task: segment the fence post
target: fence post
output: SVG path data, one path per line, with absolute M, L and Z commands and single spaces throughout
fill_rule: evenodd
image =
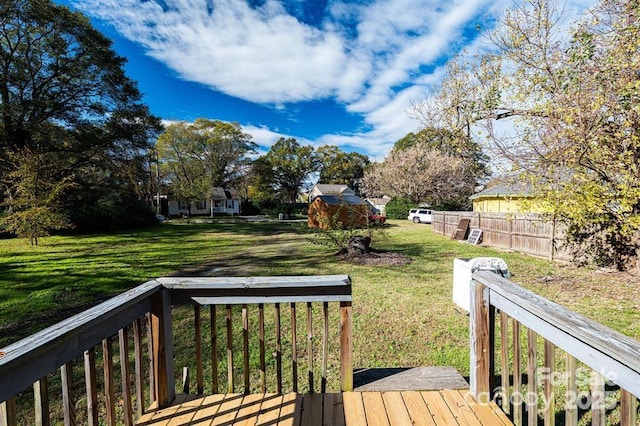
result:
M 555 256 L 555 245 L 556 225 L 556 219 L 555 214 L 552 220 L 551 238 L 550 245 L 550 254 L 549 258 L 552 262 L 553 261 Z
M 353 391 L 353 361 L 352 357 L 353 351 L 352 328 L 352 304 L 349 300 L 348 302 L 340 302 L 340 328 L 341 352 L 340 356 L 341 360 L 341 387 L 343 392 Z
M 484 403 L 489 402 L 490 396 L 491 379 L 494 353 L 493 348 L 493 343 L 490 338 L 493 334 L 493 325 L 490 320 L 489 289 L 479 282 L 472 278 L 471 285 L 470 334 L 470 392 L 477 401 Z
M 508 237 L 509 245 L 509 250 L 513 249 L 513 223 L 515 219 L 515 215 L 510 216 L 509 215 L 505 216 L 505 217 L 508 222 L 508 226 L 509 238 Z
M 171 314 L 170 290 L 164 289 L 153 296 L 152 302 L 151 321 L 151 325 L 153 345 L 154 371 L 153 370 L 154 377 L 156 401 L 159 407 L 164 407 L 169 405 L 175 397 L 175 383 L 173 359 L 172 312 Z

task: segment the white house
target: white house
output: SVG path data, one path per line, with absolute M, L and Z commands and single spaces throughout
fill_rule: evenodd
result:
M 205 199 L 194 202 L 189 206 L 186 201 L 169 200 L 168 205 L 168 210 L 169 216 L 176 216 L 189 215 L 193 216 L 200 215 L 207 215 L 212 216 L 216 214 L 238 215 L 240 212 L 240 201 L 236 190 L 230 189 L 225 189 L 217 187 L 213 189 L 210 199 Z
M 374 197 L 366 198 L 365 201 L 370 204 L 373 211 L 378 214 L 386 214 L 386 204 L 392 199 L 386 195 L 382 197 Z

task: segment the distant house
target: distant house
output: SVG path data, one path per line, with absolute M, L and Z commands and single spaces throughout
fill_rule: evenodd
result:
M 346 185 L 340 184 L 316 184 L 312 189 L 309 194 L 309 203 L 313 202 L 316 197 L 324 195 L 341 196 L 354 196 L 356 195 L 354 191 Z
M 356 195 L 346 194 L 348 195 L 316 195 L 309 206 L 308 215 L 308 227 L 327 229 L 338 228 L 365 227 L 367 224 L 370 205 Z
M 488 188 L 469 197 L 472 202 L 474 212 L 489 212 L 512 213 L 527 213 L 535 211 L 535 203 L 531 203 L 533 197 L 523 184 L 518 184 L 511 185 L 505 184 L 498 184 Z M 522 201 L 527 201 L 526 205 Z
M 207 215 L 211 216 L 218 214 L 236 215 L 240 213 L 240 201 L 237 192 L 232 189 L 225 189 L 217 187 L 212 190 L 211 196 L 208 200 L 204 199 L 190 204 L 185 201 L 168 200 L 168 210 L 169 216 L 195 215 Z
M 386 212 L 386 204 L 392 199 L 388 196 L 384 196 L 379 198 L 377 197 L 371 197 L 364 199 L 371 207 L 372 213 L 384 215 Z

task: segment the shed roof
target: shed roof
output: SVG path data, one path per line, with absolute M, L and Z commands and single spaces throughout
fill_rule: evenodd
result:
M 361 198 L 355 195 L 350 195 L 340 195 L 339 196 L 333 195 L 321 195 L 317 197 L 329 205 L 338 205 L 342 204 L 355 205 L 366 205 L 365 201 Z

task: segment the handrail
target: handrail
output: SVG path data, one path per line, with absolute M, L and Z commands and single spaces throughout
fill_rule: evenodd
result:
M 72 375 L 74 359 L 84 357 L 84 370 L 87 393 L 88 424 L 97 424 L 96 347 L 102 343 L 107 424 L 115 424 L 115 389 L 113 381 L 113 336 L 118 335 L 124 411 L 124 424 L 132 424 L 133 412 L 129 366 L 129 326 L 133 327 L 137 415 L 149 409 L 144 407 L 144 363 L 146 358 L 149 365 L 149 377 L 150 387 L 149 402 L 163 407 L 171 402 L 175 394 L 175 375 L 172 314 L 172 306 L 192 305 L 196 313 L 195 326 L 200 334 L 200 306 L 209 305 L 215 314 L 215 305 L 227 305 L 227 336 L 230 340 L 231 305 L 241 305 L 245 346 L 245 368 L 248 362 L 246 344 L 247 305 L 258 305 L 262 316 L 264 304 L 274 304 L 278 312 L 280 303 L 291 303 L 291 312 L 295 314 L 295 302 L 306 303 L 309 332 L 311 325 L 311 302 L 322 302 L 323 322 L 326 331 L 328 317 L 327 308 L 329 302 L 340 302 L 340 357 L 341 389 L 353 390 L 351 318 L 351 280 L 345 275 L 326 276 L 254 277 L 163 277 L 143 284 L 24 339 L 0 349 L 0 425 L 17 425 L 15 396 L 33 384 L 37 416 L 43 416 L 42 424 L 48 424 L 48 396 L 47 375 L 60 368 L 62 384 L 62 406 L 66 422 L 75 423 Z M 148 355 L 142 349 L 143 327 L 148 323 Z M 326 374 L 326 354 L 323 352 L 323 380 Z M 322 337 L 325 352 L 328 338 L 326 332 Z M 245 393 L 249 374 L 245 371 Z M 264 358 L 264 348 L 262 344 L 260 357 Z
M 114 334 L 151 310 L 151 297 L 162 289 L 162 285 L 156 281 L 149 281 L 93 307 L 1 349 L 0 362 L 0 376 L 2 385 L 0 387 L 0 401 L 4 401 L 62 365 L 67 361 L 83 354 L 85 350 L 95 347 L 106 337 Z
M 485 400 L 491 396 L 495 359 L 495 313 L 497 309 L 501 313 L 502 341 L 502 351 L 508 348 L 507 333 L 507 316 L 512 319 L 517 330 L 521 324 L 529 330 L 528 375 L 536 373 L 536 343 L 538 335 L 545 340 L 545 350 L 553 351 L 553 345 L 586 365 L 629 394 L 640 397 L 640 342 L 633 339 L 531 292 L 494 273 L 486 271 L 478 271 L 473 273 L 470 285 L 471 299 L 470 321 L 471 353 L 470 384 L 472 395 Z M 514 334 L 514 344 L 520 354 L 519 332 Z M 535 378 L 530 377 L 530 386 L 536 386 Z M 509 381 L 503 377 L 503 386 L 509 387 Z M 513 372 L 514 376 L 521 370 L 518 364 Z M 520 384 L 519 378 L 514 377 L 515 388 Z M 509 357 L 505 354 L 500 362 L 508 362 Z M 633 408 L 625 407 L 629 413 L 635 412 Z

